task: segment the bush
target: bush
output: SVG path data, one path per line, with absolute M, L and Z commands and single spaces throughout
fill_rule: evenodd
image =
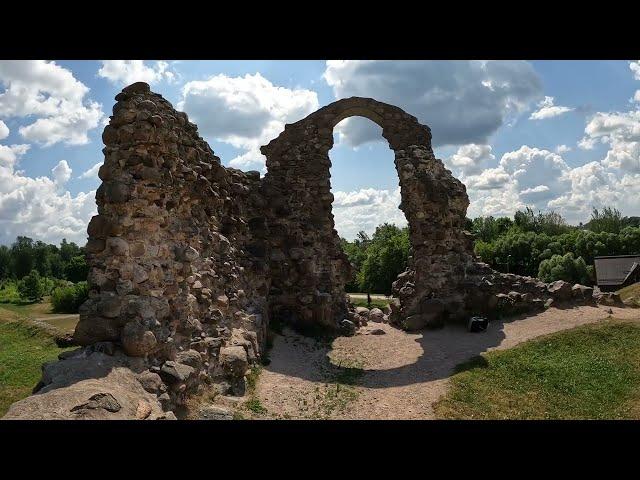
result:
M 78 282 L 77 284 L 64 287 L 58 287 L 52 292 L 51 300 L 53 311 L 57 313 L 77 313 L 80 306 L 88 297 L 88 287 L 87 282 Z
M 572 283 L 578 283 L 587 285 L 591 283 L 590 275 L 585 262 L 582 257 L 574 258 L 572 253 L 568 253 L 563 256 L 559 255 L 554 255 L 550 258 L 541 262 L 538 273 L 538 278 L 545 282 L 552 282 L 558 280 L 563 280 Z
M 0 303 L 16 303 L 20 301 L 20 295 L 18 291 L 18 286 L 16 281 L 10 280 L 0 281 Z
M 21 299 L 32 301 L 40 301 L 44 294 L 45 290 L 43 282 L 37 270 L 31 270 L 30 274 L 23 277 L 18 284 L 18 291 Z

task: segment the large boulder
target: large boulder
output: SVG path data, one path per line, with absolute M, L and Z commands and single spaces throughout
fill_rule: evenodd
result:
M 579 284 L 575 284 L 572 288 L 572 297 L 577 300 L 589 302 L 593 301 L 593 294 L 594 288 Z
M 384 320 L 384 313 L 381 309 L 377 308 L 374 308 L 370 310 L 369 315 L 369 320 L 373 322 L 383 322 Z
M 619 294 L 615 292 L 610 292 L 594 291 L 593 298 L 597 304 L 602 305 L 612 306 L 623 307 L 625 306 Z
M 222 367 L 225 371 L 227 373 L 234 377 L 243 377 L 248 368 L 248 357 L 245 348 L 241 346 L 225 346 L 220 349 L 219 360 Z
M 404 320 L 402 325 L 405 330 L 412 331 L 420 330 L 426 328 L 436 328 L 440 327 L 444 324 L 445 304 L 439 299 L 432 298 L 434 299 L 426 299 L 420 302 L 420 313 L 409 316 Z
M 557 301 L 561 302 L 570 300 L 572 297 L 572 285 L 569 283 L 562 280 L 558 280 L 549 284 L 547 288 L 548 293 Z
M 134 361 L 132 365 L 127 358 L 121 355 L 111 356 L 98 352 L 93 353 L 88 349 L 77 349 L 64 360 L 47 364 L 43 368 L 43 378 L 37 393 L 13 404 L 2 419 L 23 419 L 28 420 L 53 419 L 68 420 L 77 419 L 100 420 L 149 419 L 161 419 L 167 417 L 155 395 L 145 391 L 135 372 L 142 367 Z

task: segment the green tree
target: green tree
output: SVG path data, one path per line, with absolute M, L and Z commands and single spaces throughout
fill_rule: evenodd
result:
M 618 234 L 624 226 L 625 222 L 620 211 L 615 208 L 605 206 L 601 212 L 597 208 L 593 208 L 590 221 L 586 224 L 586 228 L 597 233 L 605 232 Z
M 84 281 L 87 279 L 89 268 L 86 262 L 84 255 L 77 255 L 72 257 L 65 267 L 65 278 L 70 281 L 75 283 L 77 282 Z
M 44 294 L 44 288 L 42 280 L 37 270 L 33 269 L 30 274 L 23 277 L 18 284 L 18 291 L 21 298 L 25 300 L 40 301 Z
M 30 238 L 22 236 L 18 236 L 10 248 L 12 260 L 12 272 L 18 280 L 29 274 L 34 269 L 34 263 L 33 240 Z
M 407 227 L 401 229 L 394 225 L 386 223 L 377 227 L 366 249 L 366 256 L 358 276 L 359 285 L 363 291 L 379 293 L 390 294 L 392 285 L 398 275 L 406 269 L 409 253 L 410 245 Z
M 591 280 L 587 265 L 582 257 L 574 258 L 573 254 L 569 252 L 564 255 L 554 255 L 549 259 L 543 260 L 540 265 L 537 277 L 546 282 L 550 282 L 558 280 L 562 280 L 573 283 L 590 284 Z

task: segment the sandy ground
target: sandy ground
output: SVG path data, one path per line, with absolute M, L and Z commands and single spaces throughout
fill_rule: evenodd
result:
M 255 394 L 268 413 L 262 417 L 277 418 L 388 419 L 434 419 L 433 405 L 448 389 L 448 380 L 456 365 L 477 355 L 491 350 L 508 348 L 535 337 L 605 319 L 610 316 L 608 307 L 583 307 L 568 309 L 550 309 L 536 315 L 517 317 L 511 320 L 491 322 L 486 333 L 470 333 L 462 326 L 448 326 L 443 329 L 410 334 L 385 324 L 373 323 L 359 330 L 357 336 L 336 338 L 331 345 L 300 336 L 288 330 L 276 337 L 270 355 L 271 363 L 265 367 L 259 378 Z M 628 308 L 611 308 L 616 318 L 640 321 L 640 310 Z M 386 334 L 376 336 L 369 332 L 381 328 Z M 345 367 L 354 367 L 364 370 L 345 370 Z

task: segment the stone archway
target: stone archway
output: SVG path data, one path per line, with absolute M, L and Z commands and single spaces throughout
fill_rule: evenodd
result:
M 271 232 L 271 290 L 269 299 L 273 315 L 281 315 L 303 326 L 315 324 L 333 328 L 345 317 L 347 309 L 344 287 L 351 273 L 349 263 L 340 246 L 333 219 L 329 151 L 333 145 L 333 128 L 341 121 L 354 115 L 370 119 L 382 128 L 382 134 L 394 152 L 402 199 L 400 207 L 408 221 L 412 253 L 407 271 L 400 275 L 394 285 L 393 321 L 413 329 L 441 323 L 446 316 L 459 314 L 465 307 L 458 286 L 465 276 L 465 266 L 473 262 L 472 237 L 463 230 L 468 202 L 465 186 L 432 154 L 430 129 L 399 108 L 372 99 L 353 97 L 337 101 L 286 127 L 279 136 L 261 149 L 267 160 L 267 173 L 262 183 L 267 205 L 265 213 Z

